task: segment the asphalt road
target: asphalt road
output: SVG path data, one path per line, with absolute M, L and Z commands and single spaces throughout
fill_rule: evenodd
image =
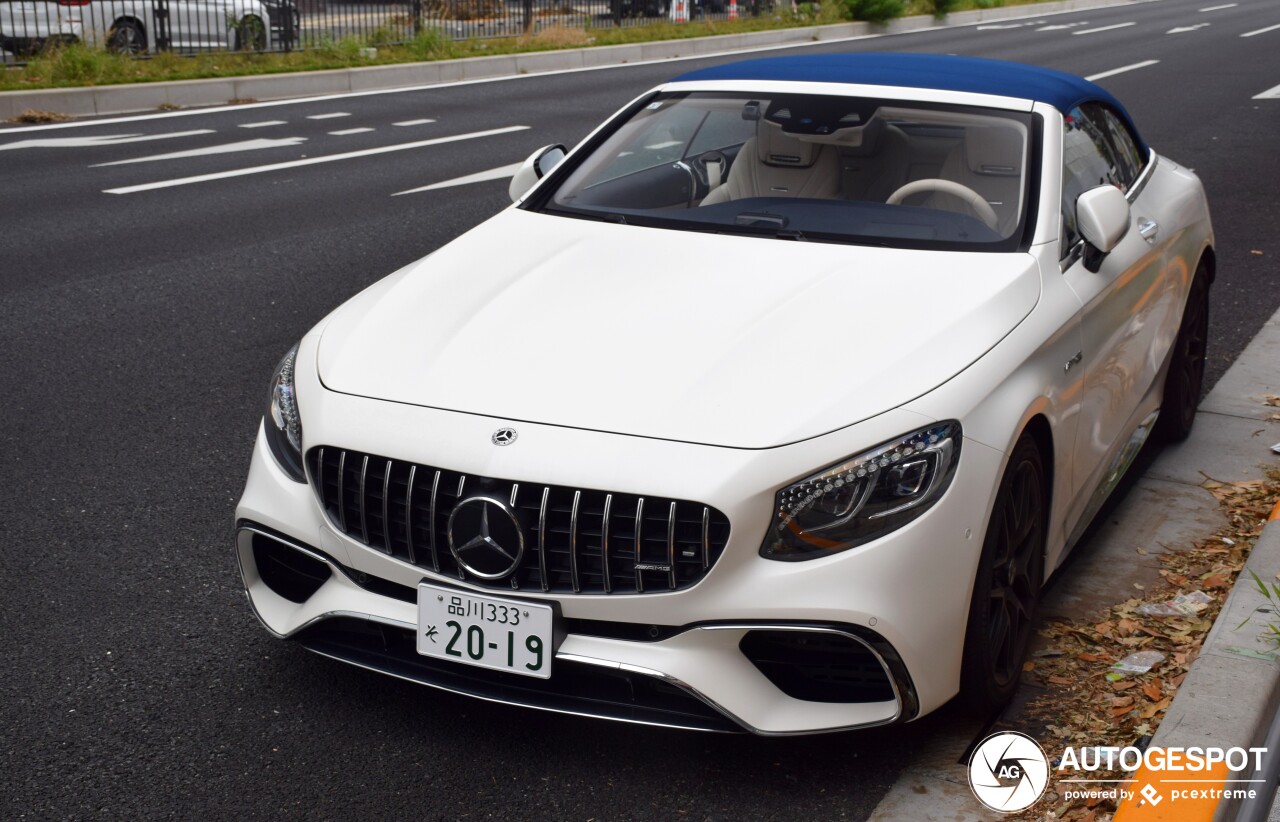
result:
M 247 610 L 231 558 L 232 522 L 271 368 L 284 350 L 328 311 L 369 283 L 455 237 L 506 204 L 506 179 L 391 196 L 400 192 L 510 165 L 547 142 L 575 142 L 602 118 L 647 88 L 707 59 L 389 93 L 43 129 L 0 128 L 0 351 L 4 351 L 0 436 L 3 605 L 0 609 L 0 809 L 9 818 L 299 817 L 616 819 L 725 819 L 864 818 L 945 713 L 910 726 L 840 736 L 776 740 L 669 732 L 492 706 L 359 671 L 268 638 Z M 1213 295 L 1211 380 L 1220 375 L 1280 302 L 1277 254 L 1280 100 L 1254 98 L 1280 85 L 1280 27 L 1280 10 L 1272 0 L 1163 0 L 1026 21 L 816 45 L 805 51 L 900 50 L 995 56 L 1091 75 L 1158 60 L 1099 80 L 1126 103 L 1150 145 L 1199 172 L 1209 191 L 1218 237 L 1220 273 Z M 282 142 L 216 153 L 192 151 L 262 140 Z M 467 138 L 375 153 L 361 153 L 461 135 Z

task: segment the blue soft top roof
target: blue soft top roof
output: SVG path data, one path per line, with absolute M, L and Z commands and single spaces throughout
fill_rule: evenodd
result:
M 1045 102 L 1066 113 L 1083 102 L 1098 101 L 1111 105 L 1126 120 L 1141 147 L 1141 138 L 1126 110 L 1110 93 L 1093 83 L 1073 75 L 1045 68 L 1018 63 L 980 58 L 927 54 L 887 53 L 844 53 L 764 58 L 724 64 L 694 71 L 677 77 L 674 81 L 745 80 L 846 83 L 936 89 L 1003 96 Z

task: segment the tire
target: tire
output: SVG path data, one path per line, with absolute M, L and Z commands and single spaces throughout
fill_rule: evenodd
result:
M 248 15 L 240 20 L 235 29 L 235 50 L 261 52 L 266 50 L 267 41 L 265 24 L 258 16 Z
M 1045 536 L 1047 529 L 1047 480 L 1040 451 L 1030 432 L 1024 431 L 1015 446 L 998 490 L 975 579 L 967 625 L 961 683 L 962 701 L 969 707 L 986 715 L 1007 704 L 1018 687 L 1022 667 L 1033 633 L 1044 573 Z
M 1201 262 L 1194 277 L 1174 346 L 1164 387 L 1160 413 L 1154 433 L 1164 442 L 1179 442 L 1186 439 L 1192 430 L 1202 390 L 1207 348 L 1208 320 L 1208 276 L 1205 264 Z
M 147 50 L 146 34 L 140 23 L 131 19 L 123 19 L 115 22 L 111 28 L 107 40 L 107 50 L 122 54 L 140 54 Z

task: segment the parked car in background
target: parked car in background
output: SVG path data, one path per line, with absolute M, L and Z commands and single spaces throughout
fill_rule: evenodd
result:
M 1124 107 L 1101 87 L 1068 74 L 1012 63 L 935 55 L 837 54 L 752 60 L 693 71 L 638 97 L 569 152 L 556 145 L 534 153 L 510 182 L 514 206 L 352 298 L 309 331 L 278 364 L 236 520 L 236 552 L 250 605 L 269 632 L 335 659 L 481 699 L 633 722 L 768 734 L 815 733 L 914 720 L 960 694 L 986 712 L 1007 701 L 1017 687 L 1044 582 L 1074 547 L 1149 435 L 1187 437 L 1201 392 L 1215 242 L 1203 188 L 1194 173 L 1148 147 Z
M 279 0 L 270 7 L 260 0 L 103 0 L 0 0 L 0 47 L 19 55 L 33 54 L 53 43 L 83 42 L 130 55 L 169 48 L 183 52 L 216 49 L 269 50 L 284 21 L 280 10 L 273 18 L 272 8 L 296 12 L 293 0 Z

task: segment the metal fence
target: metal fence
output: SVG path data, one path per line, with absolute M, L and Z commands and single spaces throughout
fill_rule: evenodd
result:
M 581 0 L 299 0 L 0 0 L 0 47 L 8 52 L 6 62 L 20 61 L 58 43 L 81 42 L 119 52 L 141 54 L 168 51 L 187 53 L 216 50 L 285 51 L 314 48 L 350 39 L 372 46 L 405 43 L 427 31 L 447 40 L 518 36 L 556 27 L 571 29 L 637 25 L 665 20 L 729 19 L 771 13 L 774 0 Z

